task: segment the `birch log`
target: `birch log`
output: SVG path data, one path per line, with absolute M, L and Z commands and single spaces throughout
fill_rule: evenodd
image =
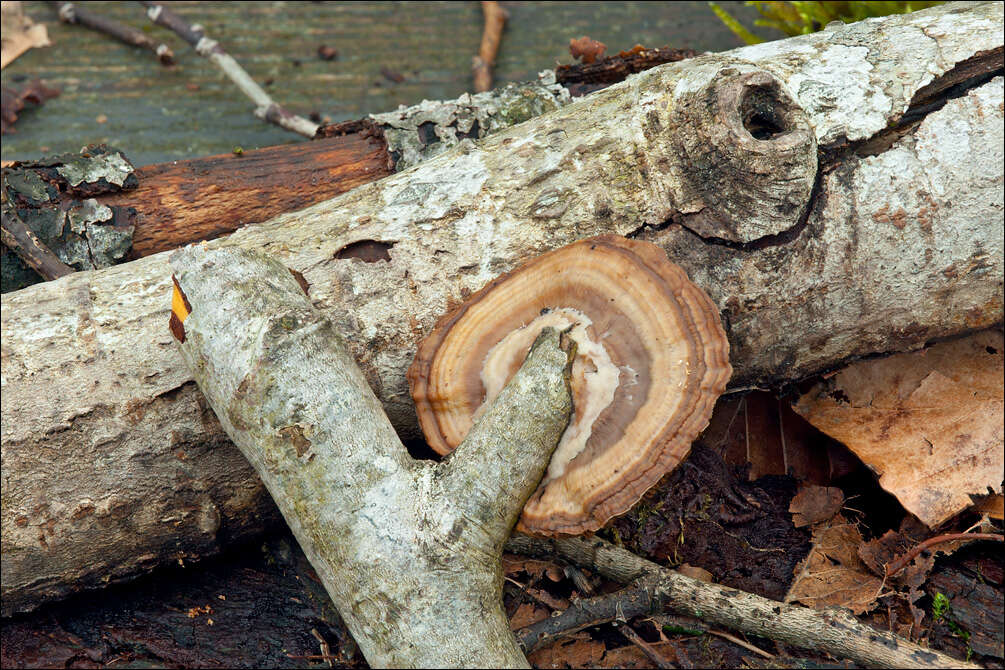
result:
M 455 455 L 439 463 L 411 459 L 331 322 L 315 309 L 292 274 L 276 260 L 238 248 L 206 250 L 191 246 L 172 256 L 172 265 L 191 312 L 183 323 L 182 355 L 225 428 L 266 484 L 371 667 L 529 667 L 511 632 L 502 605 L 502 548 L 524 505 L 542 477 L 572 411 L 569 380 L 572 359 L 556 330 L 546 329 L 532 347 L 522 367 L 460 445 Z
M 904 16 L 830 27 L 822 32 L 655 68 L 477 143 L 468 141 L 404 172 L 208 244 L 266 251 L 306 276 L 314 305 L 336 324 L 401 437 L 418 435 L 404 375 L 419 339 L 449 306 L 530 256 L 598 233 L 643 237 L 662 245 L 719 304 L 730 337 L 736 385 L 771 384 L 804 376 L 863 354 L 899 350 L 1002 322 L 1003 90 L 1000 64 L 969 78 L 975 63 L 1001 61 L 1003 16 L 1001 3 L 948 5 Z M 146 570 L 160 562 L 207 553 L 276 519 L 259 480 L 224 435 L 184 366 L 166 329 L 170 283 L 163 253 L 101 271 L 81 273 L 2 296 L 3 613 Z M 364 247 L 384 252 L 368 263 L 339 252 Z M 942 98 L 925 95 L 957 82 Z

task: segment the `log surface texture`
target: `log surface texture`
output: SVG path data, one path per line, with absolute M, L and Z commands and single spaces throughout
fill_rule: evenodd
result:
M 225 429 L 262 478 L 371 667 L 529 667 L 510 631 L 503 603 L 502 547 L 523 507 L 543 475 L 572 410 L 569 381 L 572 353 L 554 328 L 543 331 L 520 368 L 451 457 L 441 462 L 412 460 L 331 321 L 312 306 L 294 275 L 276 259 L 240 248 L 205 249 L 196 244 L 174 254 L 170 260 L 191 311 L 183 326 L 181 354 Z
M 308 279 L 312 303 L 335 323 L 402 438 L 418 435 L 404 375 L 419 340 L 451 305 L 529 257 L 584 237 L 608 232 L 641 238 L 661 245 L 720 306 L 731 344 L 735 387 L 775 384 L 817 372 L 857 356 L 904 349 L 1002 322 L 1003 84 L 1001 69 L 950 89 L 948 99 L 911 105 L 977 59 L 1001 57 L 1003 24 L 1001 3 L 949 5 L 910 15 L 830 28 L 820 33 L 662 66 L 475 143 L 467 141 L 404 172 L 207 244 L 267 251 Z M 258 478 L 226 437 L 189 375 L 166 325 L 171 284 L 165 253 L 100 271 L 80 273 L 2 296 L 3 611 L 7 613 L 143 571 L 180 555 L 198 556 L 260 528 L 276 516 Z M 376 242 L 388 259 L 366 262 L 350 253 Z

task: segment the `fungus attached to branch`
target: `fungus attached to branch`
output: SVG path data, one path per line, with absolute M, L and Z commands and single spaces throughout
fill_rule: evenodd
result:
M 691 444 L 707 424 L 712 408 L 731 375 L 727 342 L 715 303 L 654 245 L 610 235 L 587 239 L 545 254 L 490 283 L 441 320 L 420 345 L 408 376 L 420 423 L 431 447 L 443 455 L 451 452 L 521 364 L 536 335 L 546 326 L 563 328 L 578 347 L 571 378 L 575 413 L 555 452 L 543 481 L 523 510 L 517 530 L 542 535 L 571 534 L 599 529 L 612 517 L 628 510 L 645 492 L 685 457 Z

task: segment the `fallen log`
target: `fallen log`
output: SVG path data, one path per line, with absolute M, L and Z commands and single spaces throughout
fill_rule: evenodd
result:
M 543 476 L 573 412 L 572 378 L 576 344 L 570 329 L 543 328 L 513 377 L 488 405 L 451 457 L 439 463 L 410 458 L 331 321 L 314 308 L 298 276 L 267 255 L 233 247 L 211 249 L 193 246 L 171 255 L 175 291 L 171 326 L 185 361 L 225 429 L 262 478 L 369 664 L 378 667 L 530 667 L 510 630 L 502 604 L 502 550 L 524 505 Z M 543 546 L 604 565 L 619 562 L 618 577 L 631 570 L 640 576 L 648 600 L 737 629 L 848 657 L 866 666 L 937 668 L 978 667 L 862 624 L 845 611 L 822 613 L 697 580 L 665 569 L 605 543 L 560 541 Z
M 134 175 L 139 185 L 134 190 L 94 194 L 100 205 L 134 209 L 129 220 L 135 224 L 130 260 L 173 249 L 188 243 L 218 238 L 246 225 L 265 221 L 275 216 L 324 201 L 360 185 L 392 174 L 448 149 L 464 139 L 478 139 L 569 103 L 572 99 L 623 80 L 627 75 L 695 56 L 690 50 L 636 48 L 591 64 L 574 64 L 539 73 L 538 81 L 508 85 L 484 94 L 465 94 L 454 100 L 432 101 L 359 120 L 321 126 L 314 141 L 137 167 Z M 6 248 L 2 250 L 2 291 L 16 290 L 41 280 Z M 242 202 L 240 209 L 233 206 L 235 199 Z M 31 169 L 16 163 L 18 170 Z
M 207 244 L 267 251 L 305 275 L 313 304 L 335 322 L 396 429 L 405 440 L 418 435 L 404 375 L 419 339 L 448 307 L 530 256 L 595 234 L 614 233 L 656 242 L 719 304 L 730 340 L 735 388 L 782 383 L 829 368 L 856 356 L 907 349 L 1002 321 L 1002 67 L 960 80 L 978 62 L 1001 62 L 1002 5 L 988 4 L 943 7 L 662 66 L 478 142 L 468 141 L 405 172 Z M 8 613 L 148 570 L 159 563 L 204 555 L 277 519 L 263 486 L 228 440 L 189 376 L 165 327 L 171 284 L 164 254 L 100 271 L 79 273 L 2 296 L 3 612 Z

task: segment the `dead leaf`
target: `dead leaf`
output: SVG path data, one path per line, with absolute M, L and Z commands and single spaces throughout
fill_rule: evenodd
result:
M 653 661 L 647 656 L 637 647 L 632 645 L 607 650 L 599 666 L 605 668 L 625 668 L 629 669 L 638 668 L 640 669 L 653 667 Z
M 0 4 L 0 24 L 2 36 L 0 40 L 0 69 L 5 67 L 23 53 L 31 48 L 51 45 L 44 25 L 35 23 L 23 13 L 22 2 L 18 1 L 5 1 Z
M 550 613 L 544 608 L 532 603 L 521 603 L 510 619 L 510 629 L 515 631 L 546 619 L 550 618 Z
M 970 495 L 1002 491 L 1002 473 L 1005 468 L 1005 432 L 1003 428 L 1003 354 L 1005 343 L 1002 332 L 991 329 L 957 341 L 936 344 L 923 351 L 854 363 L 815 387 L 795 404 L 795 409 L 817 428 L 844 443 L 880 476 L 880 484 L 929 527 L 936 526 L 972 504 Z
M 815 527 L 813 533 L 813 545 L 808 555 L 795 569 L 795 578 L 784 602 L 799 602 L 817 609 L 833 606 L 847 607 L 855 614 L 862 614 L 875 608 L 883 583 L 881 579 L 871 574 L 858 555 L 858 548 L 862 541 L 862 537 L 856 526 L 839 514 L 828 522 Z
M 504 553 L 503 560 L 504 574 L 512 578 L 522 572 L 531 578 L 531 583 L 537 582 L 544 574 L 553 582 L 558 582 L 565 578 L 565 574 L 561 567 L 550 561 L 546 561 L 521 557 Z
M 586 35 L 578 39 L 570 39 L 569 49 L 573 58 L 579 60 L 584 64 L 590 64 L 602 59 L 607 47 L 604 43 L 594 40 Z
M 677 567 L 676 571 L 682 575 L 708 583 L 714 583 L 714 577 L 712 573 L 700 567 L 689 565 L 691 564 L 684 563 Z
M 881 537 L 862 543 L 858 550 L 859 556 L 874 574 L 884 576 L 887 572 L 887 565 L 901 557 L 926 538 L 929 532 L 923 525 L 909 515 L 903 521 L 898 531 L 888 531 Z M 906 567 L 886 579 L 889 584 L 907 589 L 907 602 L 917 620 L 918 616 L 914 603 L 924 594 L 921 590 L 935 564 L 935 552 L 917 555 Z M 951 553 L 961 544 L 954 543 L 947 553 Z
M 20 90 L 3 86 L 0 92 L 0 134 L 6 134 L 13 131 L 13 126 L 17 120 L 19 113 L 24 107 L 26 102 L 30 102 L 40 106 L 46 100 L 58 96 L 61 92 L 57 89 L 48 87 L 36 78 L 24 85 Z
M 592 640 L 585 633 L 564 638 L 549 646 L 538 650 L 528 655 L 528 659 L 535 668 L 580 668 L 596 666 L 604 655 L 605 647 L 603 643 Z
M 834 487 L 812 486 L 805 486 L 800 489 L 790 502 L 789 512 L 793 514 L 793 523 L 797 528 L 829 521 L 841 508 L 844 502 L 844 495 L 841 489 Z
M 974 511 L 982 514 L 986 514 L 990 517 L 996 519 L 1001 520 L 1005 519 L 1005 496 L 998 494 L 986 498 L 974 506 Z

